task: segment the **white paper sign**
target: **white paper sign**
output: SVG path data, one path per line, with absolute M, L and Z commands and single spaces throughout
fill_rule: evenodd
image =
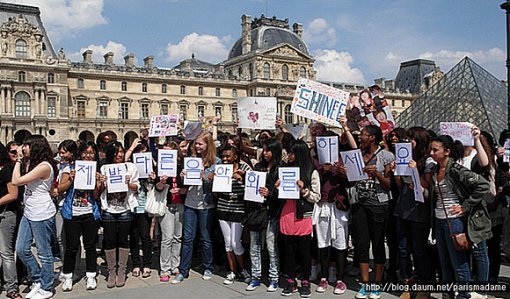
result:
M 506 140 L 504 144 L 504 149 L 503 162 L 510 162 L 510 139 L 506 139 Z
M 412 160 L 412 144 L 410 143 L 397 143 L 395 144 L 396 156 L 396 166 L 395 175 L 400 176 L 409 176 L 411 173 L 409 166 L 408 166 L 410 161 Z
M 316 138 L 316 146 L 319 160 L 320 164 L 331 164 L 335 163 L 339 161 L 339 148 L 338 144 L 339 144 L 338 136 L 320 136 Z
M 147 152 L 143 153 L 134 153 L 133 156 L 133 162 L 136 166 L 138 170 L 139 174 L 139 178 L 148 178 L 150 173 L 153 172 L 152 158 L 152 154 L 150 152 Z
M 290 134 L 292 134 L 295 139 L 300 139 L 307 140 L 308 130 L 308 124 L 304 123 L 306 124 L 291 125 L 293 124 L 285 124 L 284 127 Z
M 275 129 L 275 125 L 277 108 L 277 102 L 275 97 L 244 97 L 240 98 L 237 98 L 237 104 L 239 123 L 238 128 L 256 129 L 268 129 L 270 130 Z
M 192 185 L 201 186 L 202 184 L 202 177 L 203 167 L 202 160 L 201 158 L 187 157 L 184 160 L 184 168 L 185 172 L 184 185 Z
M 108 193 L 127 192 L 128 188 L 125 177 L 127 172 L 126 165 L 122 163 L 118 164 L 109 164 L 103 166 L 104 173 L 102 174 L 107 176 L 107 185 Z
M 215 166 L 215 174 L 212 188 L 212 192 L 232 192 L 232 185 L 233 165 L 231 164 L 220 164 Z
M 248 171 L 246 173 L 245 189 L 244 200 L 258 202 L 263 203 L 265 199 L 261 194 L 260 196 L 259 187 L 265 187 L 266 181 L 266 172 Z
M 300 171 L 299 167 L 280 167 L 278 172 L 279 172 L 280 185 L 278 189 L 279 190 L 278 197 L 284 199 L 300 199 L 300 191 L 298 185 L 297 187 L 297 182 L 300 178 Z
M 179 117 L 176 113 L 171 115 L 166 115 L 154 116 L 151 118 L 149 130 L 149 137 L 173 136 L 177 135 L 178 130 L 177 128 L 177 124 Z
M 365 166 L 361 150 L 358 149 L 354 150 L 341 152 L 342 161 L 346 168 L 347 173 L 348 181 L 356 181 L 368 179 L 368 175 L 363 170 Z
M 421 183 L 418 170 L 417 168 L 410 168 L 411 170 L 413 182 L 414 187 L 412 188 L 414 189 L 415 201 L 419 202 L 424 203 L 424 198 L 423 196 Z
M 447 135 L 451 136 L 455 140 L 459 140 L 465 146 L 474 146 L 474 139 L 471 130 L 473 126 L 470 122 L 440 122 L 440 135 Z
M 178 155 L 177 150 L 169 150 L 161 149 L 159 150 L 158 151 L 158 176 L 164 176 L 175 177 L 178 175 L 177 172 L 177 161 Z
M 293 100 L 291 108 L 291 112 L 295 114 L 337 127 L 341 127 L 341 125 L 338 121 L 339 117 L 345 115 L 347 104 L 349 97 L 349 93 L 345 91 L 314 81 L 303 78 L 302 77 L 298 82 L 296 91 Z
M 96 172 L 97 162 L 92 161 L 75 160 L 75 169 L 74 188 L 78 190 L 94 190 L 96 183 Z

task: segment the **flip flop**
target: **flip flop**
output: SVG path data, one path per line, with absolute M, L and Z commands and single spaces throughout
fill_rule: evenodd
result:
M 132 276 L 135 277 L 139 277 L 140 275 L 140 268 L 133 268 L 132 272 Z
M 147 268 L 144 268 L 142 276 L 142 278 L 149 278 L 151 275 L 151 269 Z

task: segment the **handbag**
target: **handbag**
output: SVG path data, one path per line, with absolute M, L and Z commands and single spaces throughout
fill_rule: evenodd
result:
M 268 222 L 268 211 L 266 207 L 260 207 L 250 210 L 247 214 L 246 212 L 246 216 L 241 222 L 241 223 L 244 227 L 250 231 L 261 231 L 267 228 Z
M 457 251 L 466 251 L 470 249 L 471 247 L 471 243 L 469 239 L 468 238 L 466 233 L 461 233 L 453 234 L 450 222 L 448 218 L 448 214 L 445 207 L 444 202 L 443 196 L 441 190 L 439 186 L 439 182 L 437 182 L 437 186 L 439 193 L 443 209 L 445 213 L 447 222 L 448 228 L 450 232 L 450 236 L 452 239 L 454 247 Z
M 165 185 L 162 191 L 158 191 L 155 187 L 150 188 L 147 193 L 147 197 L 145 207 L 145 211 L 151 215 L 156 216 L 164 216 L 166 212 L 167 198 L 167 194 L 170 186 L 166 184 Z

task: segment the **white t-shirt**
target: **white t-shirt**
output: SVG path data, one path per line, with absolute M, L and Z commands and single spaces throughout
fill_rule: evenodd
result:
M 121 213 L 125 212 L 129 210 L 133 211 L 138 205 L 137 195 L 136 191 L 132 192 L 129 188 L 127 192 L 113 193 L 108 193 L 108 185 L 101 195 L 101 208 L 106 211 L 110 213 Z M 120 163 L 121 167 L 126 167 L 126 175 L 130 175 L 130 183 L 137 185 L 137 191 L 140 186 L 139 179 L 139 174 L 136 165 L 130 162 L 126 162 L 124 163 Z M 104 176 L 106 174 L 105 165 L 101 166 L 101 172 Z
M 50 195 L 51 189 L 53 184 L 54 174 L 53 168 L 49 162 L 43 162 L 40 164 L 46 164 L 51 168 L 50 177 L 46 180 L 38 179 L 30 183 L 25 186 L 24 201 L 24 216 L 31 221 L 42 221 L 52 218 L 56 213 L 56 208 Z
M 89 199 L 94 190 L 80 190 L 74 189 L 74 195 L 72 201 L 72 216 L 79 216 L 93 213 L 93 206 Z M 61 172 L 62 174 L 71 172 L 70 166 L 66 165 Z

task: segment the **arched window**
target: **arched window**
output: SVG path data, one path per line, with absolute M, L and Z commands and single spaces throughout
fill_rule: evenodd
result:
M 21 91 L 22 92 L 18 92 L 15 96 L 15 116 L 24 117 L 28 117 L 31 115 L 30 98 L 29 94 L 25 92 Z
M 236 98 L 237 96 L 237 89 L 232 89 L 232 97 Z
M 25 71 L 19 71 L 18 74 L 18 81 L 21 82 L 25 82 L 26 80 L 26 75 Z
M 221 96 L 221 92 L 220 88 L 216 88 L 215 93 L 215 94 L 217 97 Z
M 82 78 L 78 78 L 77 81 L 77 88 L 82 89 L 84 88 L 84 80 Z
M 104 80 L 100 80 L 100 90 L 106 90 L 106 81 Z
M 53 73 L 48 73 L 48 83 L 55 83 L 55 77 Z
M 22 39 L 18 39 L 15 44 L 16 50 L 16 57 L 19 58 L 27 58 L 27 45 L 26 41 Z
M 121 81 L 121 91 L 127 91 L 127 82 L 123 81 L 122 83 Z
M 142 83 L 142 92 L 147 92 L 147 83 Z
M 203 95 L 204 94 L 204 90 L 203 87 L 199 86 L 201 87 L 198 87 L 198 93 L 199 95 Z
M 301 67 L 300 70 L 300 77 L 302 78 L 306 78 L 306 69 L 305 67 Z
M 239 79 L 243 79 L 243 71 L 242 66 L 239 66 L 238 71 L 238 73 Z
M 167 84 L 162 84 L 162 93 L 167 93 Z
M 284 119 L 286 124 L 293 124 L 293 114 L 291 112 L 291 105 L 286 105 L 284 109 Z
M 282 67 L 282 80 L 288 80 L 288 66 L 284 64 Z
M 186 94 L 186 86 L 182 85 L 180 87 L 180 94 L 184 94 L 182 95 Z
M 270 67 L 269 63 L 265 63 L 263 67 L 263 73 L 264 79 L 269 79 L 270 77 Z

